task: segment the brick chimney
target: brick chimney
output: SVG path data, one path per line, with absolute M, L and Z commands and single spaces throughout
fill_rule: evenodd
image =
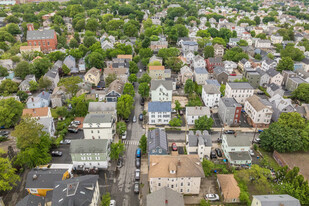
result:
M 30 24 L 27 24 L 27 27 L 28 31 L 33 31 L 34 29 L 34 25 L 32 23 L 28 23 Z

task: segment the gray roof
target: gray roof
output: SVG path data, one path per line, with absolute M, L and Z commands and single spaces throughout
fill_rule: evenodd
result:
M 216 74 L 226 73 L 226 75 L 230 75 L 225 71 L 225 68 L 221 66 L 215 66 L 214 70 L 212 71 Z
M 98 113 L 106 111 L 115 111 L 116 109 L 116 102 L 89 102 L 88 112 L 90 113 L 90 112 L 94 113 Z
M 227 84 L 233 89 L 255 89 L 247 82 L 228 82 Z
M 306 58 L 302 59 L 302 62 L 306 64 L 309 64 L 309 58 Z
M 228 98 L 225 97 L 221 98 L 221 100 L 226 107 L 241 107 L 241 104 L 237 103 L 237 101 L 233 98 Z
M 183 41 L 182 44 L 185 45 L 193 46 L 198 45 L 198 43 L 194 41 Z
M 191 147 L 197 147 L 199 145 L 210 146 L 211 148 L 212 144 L 212 139 L 208 132 L 207 131 L 203 131 L 203 135 L 200 130 L 196 131 L 196 134 L 193 133 L 193 131 L 190 131 L 188 135 L 188 140 L 190 148 Z
M 163 188 L 158 190 L 147 195 L 147 206 L 184 206 L 184 202 L 183 195 L 169 188 L 165 187 Z M 169 203 L 167 204 L 166 205 L 166 200 Z
M 208 59 L 211 64 L 214 63 L 222 63 L 222 57 L 216 57 L 212 58 L 212 57 Z
M 275 91 L 281 88 L 277 85 L 278 84 L 272 83 L 266 87 L 270 88 L 272 91 Z
M 283 195 L 253 195 L 253 198 L 258 199 L 261 203 L 262 206 L 279 206 L 283 205 L 292 206 L 301 206 L 299 200 L 291 196 L 286 194 L 281 194 Z
M 84 120 L 84 123 L 109 123 L 113 121 L 113 116 L 110 114 L 87 114 Z
M 55 31 L 53 30 L 44 30 L 42 31 L 38 30 L 34 30 L 32 31 L 27 31 L 27 40 L 39 40 L 43 39 L 41 40 L 48 39 L 54 39 Z
M 246 160 L 248 161 L 252 160 L 252 159 L 248 151 L 241 151 L 237 152 L 229 152 L 229 155 L 232 161 L 242 160 Z
M 273 77 L 277 75 L 278 74 L 280 73 L 274 69 L 270 69 L 265 72 L 271 77 Z
M 201 67 L 196 67 L 198 68 L 194 68 L 194 72 L 198 74 L 208 74 L 207 70 L 205 68 Z
M 186 107 L 186 115 L 191 116 L 203 116 L 205 115 L 210 116 L 210 111 L 209 107 L 203 106 L 205 107 L 199 106 L 195 106 L 197 107 Z
M 156 90 L 161 84 L 165 89 L 169 90 L 173 90 L 173 84 L 172 80 L 151 80 L 151 90 Z
M 249 146 L 247 147 L 251 146 L 251 143 L 248 136 L 246 135 L 235 135 L 237 136 L 231 135 L 232 136 L 223 135 L 223 137 L 226 141 L 228 146 L 231 147 L 236 147 Z
M 269 65 L 273 63 L 276 63 L 276 61 L 269 58 L 267 58 L 265 62 Z
M 27 174 L 26 184 L 25 188 L 37 188 L 35 189 L 44 188 L 53 188 L 54 182 L 62 180 L 64 173 L 68 170 L 66 169 L 46 169 L 48 170 L 42 169 L 33 169 Z
M 15 205 L 18 206 L 36 206 L 43 205 L 41 206 L 45 205 L 45 197 L 39 196 L 29 194 L 21 200 Z
M 72 140 L 70 146 L 70 153 L 106 153 L 107 145 L 108 143 L 109 145 L 109 140 L 105 139 L 79 139 L 75 140 Z
M 217 86 L 220 87 L 220 82 L 219 84 L 218 80 L 214 79 L 207 79 L 206 82 L 206 84 L 212 84 Z
M 151 151 L 153 149 L 157 149 L 155 148 L 159 147 L 167 151 L 168 151 L 168 142 L 166 133 L 164 129 L 161 129 L 157 128 L 148 132 L 148 150 Z
M 209 85 L 203 85 L 203 88 L 207 94 L 220 94 L 221 92 L 220 93 L 220 88 L 218 86 L 211 84 Z
M 52 192 L 52 206 L 80 206 L 91 205 L 93 197 L 99 176 L 97 175 L 84 175 L 86 176 L 82 176 L 69 179 L 62 181 L 57 182 L 56 181 L 54 190 Z
M 148 112 L 171 112 L 171 102 L 161 102 L 157 101 L 155 102 L 149 102 L 148 105 Z
M 48 71 L 44 76 L 49 77 L 53 79 L 57 76 L 58 72 L 58 70 L 56 69 L 52 69 Z
M 230 43 L 235 42 L 239 42 L 240 40 L 240 38 L 230 38 L 229 41 Z
M 288 78 L 295 82 L 299 84 L 303 83 L 307 82 L 306 81 L 299 77 L 295 77 L 291 78 Z
M 39 97 L 43 99 L 48 100 L 50 99 L 50 93 L 45 91 L 41 92 L 37 97 Z
M 240 61 L 242 64 L 245 64 L 248 60 L 244 58 Z

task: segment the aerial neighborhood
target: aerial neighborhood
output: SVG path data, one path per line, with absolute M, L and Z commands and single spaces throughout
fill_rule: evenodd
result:
M 309 2 L 305 0 L 252 0 L 186 1 L 165 0 L 112 1 L 100 0 L 0 0 L 0 206 L 202 206 L 218 205 L 263 206 L 294 206 L 309 205 Z

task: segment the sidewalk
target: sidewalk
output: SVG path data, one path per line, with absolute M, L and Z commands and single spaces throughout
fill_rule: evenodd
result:
M 146 198 L 149 192 L 148 174 L 148 156 L 141 158 L 141 173 L 140 190 L 140 196 L 139 194 L 140 200 L 140 205 L 142 206 L 146 206 Z

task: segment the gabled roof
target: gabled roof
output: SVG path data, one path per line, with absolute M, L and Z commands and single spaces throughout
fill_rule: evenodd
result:
M 237 102 L 234 98 L 230 98 L 224 97 L 220 99 L 226 107 L 242 107 L 241 104 L 237 103 Z
M 163 66 L 149 66 L 149 71 L 156 70 L 164 70 L 165 67 Z
M 83 123 L 85 124 L 86 123 L 92 124 L 96 123 L 100 124 L 101 123 L 109 123 L 113 122 L 113 116 L 110 114 L 87 114 L 85 118 Z
M 23 114 L 22 114 L 23 116 L 28 115 L 32 116 L 33 117 L 41 117 L 48 116 L 48 115 L 50 108 L 48 107 L 44 107 L 40 108 L 26 109 L 23 109 Z
M 161 84 L 165 89 L 169 90 L 173 90 L 173 84 L 172 80 L 151 80 L 151 91 L 156 90 Z
M 253 195 L 253 198 L 258 200 L 260 201 L 262 206 L 297 206 L 301 206 L 299 200 L 289 195 L 285 194 L 279 195 Z
M 273 77 L 279 74 L 279 72 L 274 69 L 270 69 L 266 71 L 266 75 L 267 74 L 271 77 Z
M 107 153 L 108 143 L 109 145 L 109 140 L 105 139 L 75 139 L 77 140 L 72 140 L 70 146 L 70 152 L 71 154 L 76 153 Z
M 40 99 L 50 100 L 50 93 L 48 92 L 43 91 L 36 97 L 42 98 Z
M 183 195 L 167 187 L 165 187 L 163 188 L 158 190 L 147 195 L 147 206 L 184 206 L 184 202 Z
M 261 98 L 255 95 L 252 96 L 247 98 L 246 101 L 248 101 L 251 105 L 257 112 L 262 110 L 266 108 L 267 108 L 271 110 L 273 109 L 270 109 L 271 108 L 271 104 L 268 100 L 264 99 Z
M 45 197 L 33 195 L 31 194 L 29 194 L 21 200 L 15 205 L 18 206 L 38 206 L 42 205 L 41 206 L 45 205 Z
M 204 91 L 208 94 L 220 94 L 221 92 L 220 93 L 220 88 L 218 86 L 211 84 L 210 85 L 206 84 L 208 85 L 203 85 L 203 87 Z
M 121 95 L 123 91 L 124 85 L 124 83 L 116 79 L 116 80 L 113 81 L 109 86 L 107 90 L 106 94 L 111 93 L 109 92 L 114 91 Z
M 196 67 L 198 68 L 194 68 L 194 72 L 197 74 L 208 74 L 207 70 L 205 68 L 201 67 Z
M 155 102 L 149 102 L 148 105 L 148 112 L 171 112 L 171 102 L 161 102 L 157 101 Z
M 235 179 L 233 174 L 218 174 L 217 177 L 224 199 L 238 199 L 240 195 L 240 189 L 236 180 Z
M 44 30 L 42 31 L 38 30 L 34 30 L 32 31 L 27 31 L 27 40 L 41 40 L 50 39 L 54 39 L 55 35 L 55 30 Z
M 166 133 L 164 129 L 162 129 L 156 128 L 156 129 L 149 131 L 148 132 L 148 150 L 151 151 L 153 149 L 157 149 L 155 148 L 159 147 L 167 151 L 168 151 L 168 142 Z
M 200 145 L 208 146 L 211 147 L 212 145 L 212 139 L 208 132 L 208 131 L 204 130 L 202 134 L 202 132 L 198 130 L 195 135 L 193 132 L 194 131 L 189 131 L 188 137 L 188 141 L 189 147 L 198 147 Z

